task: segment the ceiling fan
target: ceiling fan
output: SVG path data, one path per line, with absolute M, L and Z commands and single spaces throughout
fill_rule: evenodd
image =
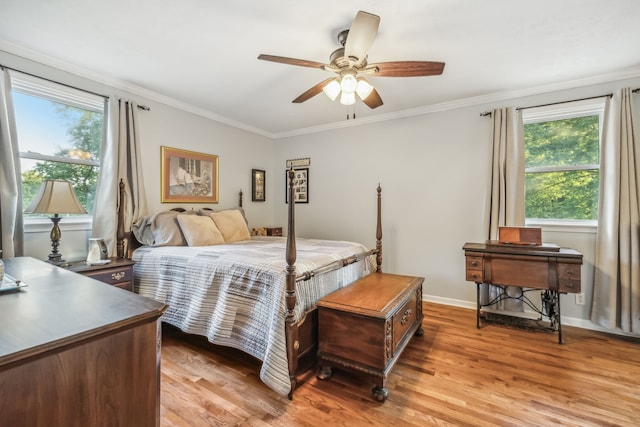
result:
M 386 77 L 409 77 L 439 75 L 444 71 L 444 62 L 420 61 L 398 61 L 367 64 L 367 52 L 376 37 L 381 17 L 360 10 L 356 15 L 350 28 L 341 32 L 338 36 L 338 41 L 342 47 L 334 51 L 330 56 L 330 64 L 325 64 L 318 62 L 272 55 L 260 54 L 257 59 L 305 67 L 316 68 L 334 73 L 336 77 L 331 77 L 319 83 L 303 93 L 291 102 L 296 103 L 302 103 L 323 91 L 333 101 L 340 95 L 340 102 L 345 105 L 353 105 L 356 101 L 356 95 L 371 109 L 381 106 L 383 102 L 379 94 L 373 86 L 367 82 L 363 75 Z

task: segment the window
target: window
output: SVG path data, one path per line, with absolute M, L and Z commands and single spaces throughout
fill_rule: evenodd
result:
M 89 214 L 81 216 L 90 220 L 94 203 L 104 131 L 105 101 L 102 97 L 22 74 L 12 74 L 13 98 L 21 163 L 23 207 L 28 206 L 36 194 L 42 181 L 46 179 L 62 179 L 70 181 L 81 204 Z M 42 215 L 25 215 L 25 222 Z
M 600 139 L 604 108 L 604 98 L 572 102 L 523 110 L 525 162 L 525 215 L 528 223 L 564 223 L 595 224 L 598 218 Z

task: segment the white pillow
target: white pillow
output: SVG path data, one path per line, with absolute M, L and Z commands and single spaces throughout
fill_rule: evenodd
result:
M 189 246 L 205 246 L 221 244 L 225 243 L 223 236 L 211 218 L 206 216 L 192 215 L 187 215 L 183 214 L 176 217 L 181 230 Z
M 208 213 L 224 238 L 225 243 L 231 243 L 250 239 L 250 233 L 248 227 L 242 214 L 239 210 L 236 209 L 232 210 Z

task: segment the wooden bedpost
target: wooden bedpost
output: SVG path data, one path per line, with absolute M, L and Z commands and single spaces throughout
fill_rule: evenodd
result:
M 116 242 L 116 246 L 117 258 L 125 258 L 125 241 L 126 235 L 124 231 L 124 210 L 125 196 L 126 194 L 125 189 L 125 185 L 122 178 L 119 183 L 119 199 L 118 210 L 117 225 Z
M 239 193 L 239 201 L 238 205 L 241 209 L 243 206 L 243 195 L 242 188 Z
M 377 218 L 376 241 L 376 251 L 377 249 L 376 262 L 377 266 L 376 271 L 378 272 L 382 272 L 382 235 L 381 212 L 381 187 L 379 182 L 377 189 Z
M 286 292 L 285 296 L 286 308 L 285 329 L 289 375 L 291 384 L 291 388 L 288 396 L 291 401 L 296 384 L 296 374 L 298 362 L 297 358 L 299 345 L 298 329 L 295 323 L 295 314 L 294 309 L 296 305 L 296 267 L 295 269 L 296 255 L 295 223 L 294 178 L 294 170 L 292 167 L 288 172 L 288 215 L 287 228 L 286 251 Z

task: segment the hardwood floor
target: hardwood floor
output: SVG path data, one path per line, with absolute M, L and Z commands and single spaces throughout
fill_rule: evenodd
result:
M 564 425 L 573 426 L 640 426 L 640 340 L 563 326 L 564 345 L 557 344 L 557 334 L 538 332 L 497 325 L 486 325 L 479 329 L 475 328 L 475 311 L 425 302 L 424 336 L 413 338 L 388 377 L 389 399 L 381 404 L 371 398 L 372 383 L 366 378 L 338 371 L 327 381 L 316 380 L 313 370 L 304 376 L 291 401 L 275 393 L 259 380 L 259 362 L 240 352 L 218 347 L 206 347 L 170 333 L 164 333 L 162 355 L 162 426 L 409 426 L 439 425 L 502 426 Z

